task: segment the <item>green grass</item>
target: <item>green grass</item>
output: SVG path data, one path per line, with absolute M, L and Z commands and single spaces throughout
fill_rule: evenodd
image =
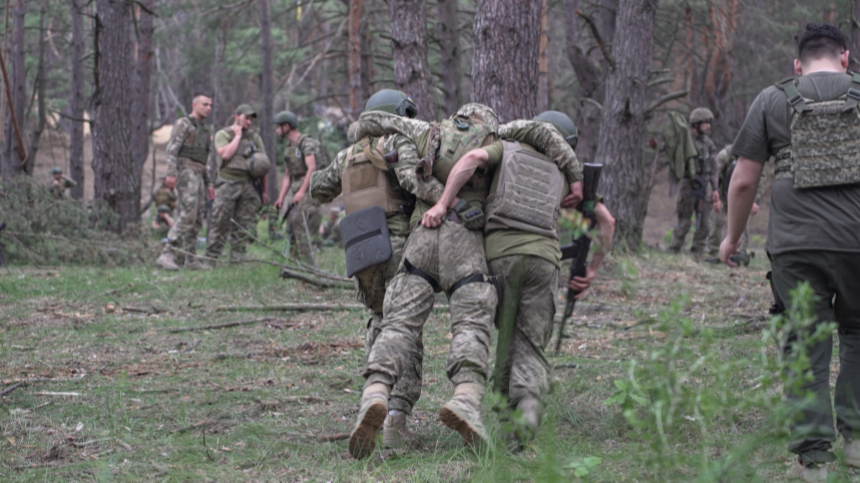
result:
M 710 478 L 703 472 L 700 438 L 694 423 L 684 420 L 671 433 L 672 455 L 663 455 L 665 466 L 654 465 L 654 441 L 625 418 L 619 406 L 603 404 L 617 390 L 614 381 L 626 379 L 630 359 L 644 360 L 651 351 L 673 337 L 664 309 L 682 295 L 681 312 L 700 330 L 711 330 L 711 345 L 724 360 L 750 360 L 761 355 L 760 316 L 770 304 L 770 290 L 764 279 L 765 262 L 755 258 L 749 268 L 734 270 L 695 263 L 689 258 L 653 253 L 638 258 L 610 259 L 591 294 L 578 305 L 560 356 L 550 356 L 551 365 L 576 363 L 579 367 L 556 369 L 545 421 L 533 447 L 519 455 L 505 452 L 504 431 L 487 402 L 486 420 L 496 449 L 473 452 L 438 421 L 437 412 L 453 391 L 444 371 L 448 343 L 448 314 L 433 313 L 425 326 L 424 391 L 409 424 L 420 436 L 423 449 L 406 451 L 381 450 L 363 462 L 349 458 L 345 441 L 322 442 L 320 436 L 349 432 L 357 414 L 364 358 L 363 341 L 367 315 L 360 311 L 322 313 L 233 313 L 214 310 L 221 305 L 278 304 L 292 302 L 352 302 L 352 290 L 324 290 L 278 278 L 277 267 L 252 263 L 221 267 L 211 272 L 163 272 L 150 266 L 21 268 L 0 269 L 0 377 L 6 386 L 19 379 L 65 379 L 32 383 L 0 399 L 0 479 L 7 481 L 152 481 L 570 481 L 578 468 L 585 468 L 582 478 L 591 481 L 685 481 Z M 716 464 L 766 428 L 766 413 L 757 407 L 727 409 L 712 422 L 709 459 Z M 745 479 L 764 481 L 780 479 L 789 460 L 782 440 L 755 443 L 743 464 L 754 469 Z M 202 332 L 169 333 L 168 329 L 251 319 L 265 315 L 277 317 L 266 323 Z M 721 388 L 740 396 L 753 369 L 744 369 L 735 381 L 720 380 Z M 326 249 L 319 263 L 330 271 L 344 270 L 339 250 Z M 251 256 L 278 260 L 270 251 L 253 247 Z M 48 396 L 44 392 L 76 392 L 78 396 Z M 684 339 L 698 345 L 697 335 Z

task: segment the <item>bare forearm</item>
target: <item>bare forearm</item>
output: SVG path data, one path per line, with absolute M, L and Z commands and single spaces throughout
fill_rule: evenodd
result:
M 309 187 L 311 178 L 314 172 L 316 171 L 315 156 L 312 155 L 305 158 L 305 162 L 307 167 L 307 171 L 304 177 L 300 190 L 301 192 L 306 193 Z
M 241 140 L 241 136 L 235 136 L 227 145 L 222 147 L 218 149 L 218 153 L 221 158 L 225 161 L 229 161 L 236 154 L 239 144 Z
M 727 238 L 734 243 L 738 241 L 746 227 L 755 198 L 760 176 L 763 169 L 763 164 L 746 158 L 740 158 L 736 167 L 729 185 L 728 196 L 728 233 Z
M 442 196 L 437 204 L 449 206 L 460 190 L 474 174 L 477 169 L 486 165 L 488 158 L 488 153 L 482 149 L 475 149 L 465 154 L 455 165 L 448 176 Z
M 291 179 L 288 171 L 285 171 L 284 178 L 283 178 L 279 194 L 279 199 L 284 199 L 289 189 L 291 183 Z
M 615 229 L 615 219 L 603 203 L 597 203 L 595 210 L 596 222 L 598 230 L 597 236 L 600 246 L 593 256 L 589 266 L 592 270 L 597 271 L 606 255 L 610 251 Z

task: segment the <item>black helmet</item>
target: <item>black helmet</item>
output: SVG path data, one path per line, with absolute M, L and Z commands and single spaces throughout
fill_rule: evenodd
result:
M 282 111 L 273 116 L 273 124 L 280 126 L 284 124 L 289 124 L 293 128 L 297 128 L 298 124 L 297 116 L 293 112 L 289 111 Z
M 549 110 L 542 113 L 534 117 L 533 120 L 547 122 L 553 125 L 562 135 L 571 147 L 574 150 L 578 141 L 578 131 L 572 119 L 567 115 L 559 111 Z
M 411 118 L 417 117 L 417 108 L 409 96 L 400 91 L 392 89 L 383 89 L 372 95 L 366 102 L 365 111 L 381 111 Z

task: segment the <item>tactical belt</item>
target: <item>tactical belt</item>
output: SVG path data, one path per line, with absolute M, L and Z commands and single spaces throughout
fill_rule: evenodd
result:
M 458 289 L 465 285 L 473 283 L 478 283 L 487 281 L 483 274 L 473 274 L 475 275 L 468 276 L 458 281 L 451 286 L 448 292 L 449 297 L 453 295 Z
M 196 146 L 182 145 L 179 150 L 178 157 L 187 158 L 198 163 L 204 164 L 207 162 L 209 153 L 208 149 L 202 147 Z
M 429 283 L 433 289 L 434 293 L 441 291 L 441 289 L 436 279 L 422 270 L 414 266 L 410 263 L 408 259 L 404 258 L 403 264 L 405 271 L 411 274 L 419 277 L 423 279 Z
M 189 169 L 197 173 L 203 173 L 206 169 L 206 164 L 197 162 L 189 158 L 178 158 L 177 161 L 177 167 Z

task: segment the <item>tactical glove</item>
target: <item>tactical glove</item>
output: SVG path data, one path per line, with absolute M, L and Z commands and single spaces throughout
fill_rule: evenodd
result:
M 470 230 L 480 230 L 484 225 L 484 213 L 479 207 L 470 207 L 468 202 L 462 199 L 452 208 L 456 213 L 465 227 Z

